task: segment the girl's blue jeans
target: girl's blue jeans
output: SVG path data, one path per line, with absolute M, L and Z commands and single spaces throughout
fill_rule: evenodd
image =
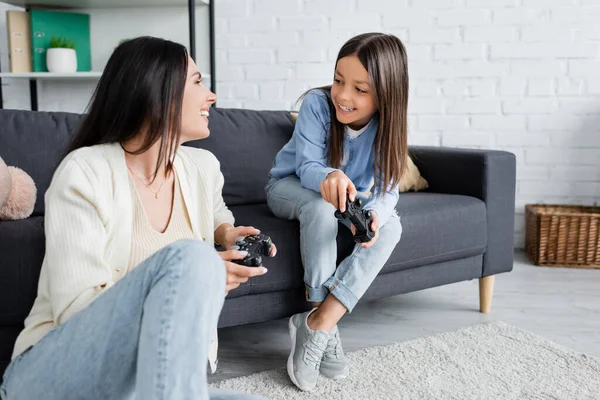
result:
M 356 244 L 351 254 L 336 267 L 337 249 L 336 239 L 339 222 L 334 215 L 335 207 L 323 199 L 321 194 L 302 186 L 298 177 L 290 176 L 277 180 L 270 180 L 266 187 L 267 201 L 269 207 L 276 217 L 287 219 L 297 219 L 300 223 L 300 237 L 301 255 L 304 268 L 304 280 L 307 287 L 307 302 L 323 302 L 329 292 L 333 295 L 351 312 L 385 264 L 401 237 L 402 227 L 398 216 L 394 213 L 380 229 L 379 238 L 373 246 L 367 249 Z M 348 229 L 350 224 L 345 224 Z

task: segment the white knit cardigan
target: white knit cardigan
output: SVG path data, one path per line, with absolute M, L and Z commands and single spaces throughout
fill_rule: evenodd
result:
M 50 331 L 87 306 L 103 292 L 107 290 L 125 275 L 128 265 L 133 218 L 131 195 L 124 152 L 119 144 L 105 144 L 79 149 L 69 154 L 60 164 L 45 195 L 45 223 L 46 251 L 41 270 L 37 296 L 32 309 L 25 322 L 25 327 L 17 339 L 13 354 L 13 359 L 36 343 Z M 213 154 L 205 150 L 187 147 L 180 147 L 174 162 L 195 238 L 213 245 L 215 229 L 225 223 L 234 224 L 233 216 L 224 203 L 222 196 L 223 178 L 218 160 Z M 209 360 L 213 373 L 216 368 L 217 340 L 215 332 L 209 351 Z

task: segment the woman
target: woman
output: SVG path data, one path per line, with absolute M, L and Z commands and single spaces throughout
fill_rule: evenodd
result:
M 56 170 L 46 196 L 45 230 L 46 252 L 40 275 L 37 298 L 15 345 L 12 361 L 5 373 L 1 394 L 4 399 L 118 399 L 134 397 L 141 399 L 209 399 L 206 377 L 207 359 L 215 366 L 216 344 L 214 337 L 225 294 L 253 276 L 264 274 L 267 269 L 244 267 L 231 262 L 246 255 L 234 250 L 217 253 L 212 245 L 216 242 L 229 249 L 238 237 L 259 233 L 253 227 L 233 227 L 234 218 L 222 200 L 223 179 L 217 159 L 208 151 L 180 146 L 183 142 L 207 137 L 209 109 L 217 97 L 205 87 L 195 64 L 182 45 L 156 38 L 143 37 L 123 42 L 111 56 L 94 94 L 89 111 L 72 141 L 67 155 Z M 245 396 L 211 394 L 209 398 L 249 398 Z

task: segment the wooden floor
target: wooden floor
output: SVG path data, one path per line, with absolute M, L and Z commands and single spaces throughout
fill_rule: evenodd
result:
M 393 297 L 359 305 L 352 314 L 346 316 L 339 325 L 344 348 L 347 352 L 371 346 L 388 344 L 457 329 L 485 321 L 498 320 L 537 334 L 562 345 L 600 358 L 600 270 L 539 267 L 531 265 L 522 252 L 515 253 L 515 266 L 513 272 L 497 275 L 491 313 L 479 314 L 478 281 L 464 282 Z M 219 330 L 219 367 L 217 373 L 210 377 L 210 382 L 277 368 L 285 366 L 290 346 L 286 319 Z

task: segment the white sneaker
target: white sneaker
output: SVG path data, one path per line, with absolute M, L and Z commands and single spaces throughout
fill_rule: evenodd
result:
M 307 324 L 307 318 L 314 310 L 292 316 L 289 321 L 289 326 L 291 342 L 291 351 L 288 359 L 287 368 L 288 373 L 293 383 L 300 389 L 304 391 L 311 391 L 315 388 L 323 355 L 331 335 L 324 331 L 316 331 L 309 328 Z
M 327 345 L 323 358 L 320 365 L 320 373 L 327 378 L 335 380 L 340 380 L 349 377 L 349 360 L 345 355 L 342 347 L 338 329 L 336 325 L 330 334 L 330 338 Z

